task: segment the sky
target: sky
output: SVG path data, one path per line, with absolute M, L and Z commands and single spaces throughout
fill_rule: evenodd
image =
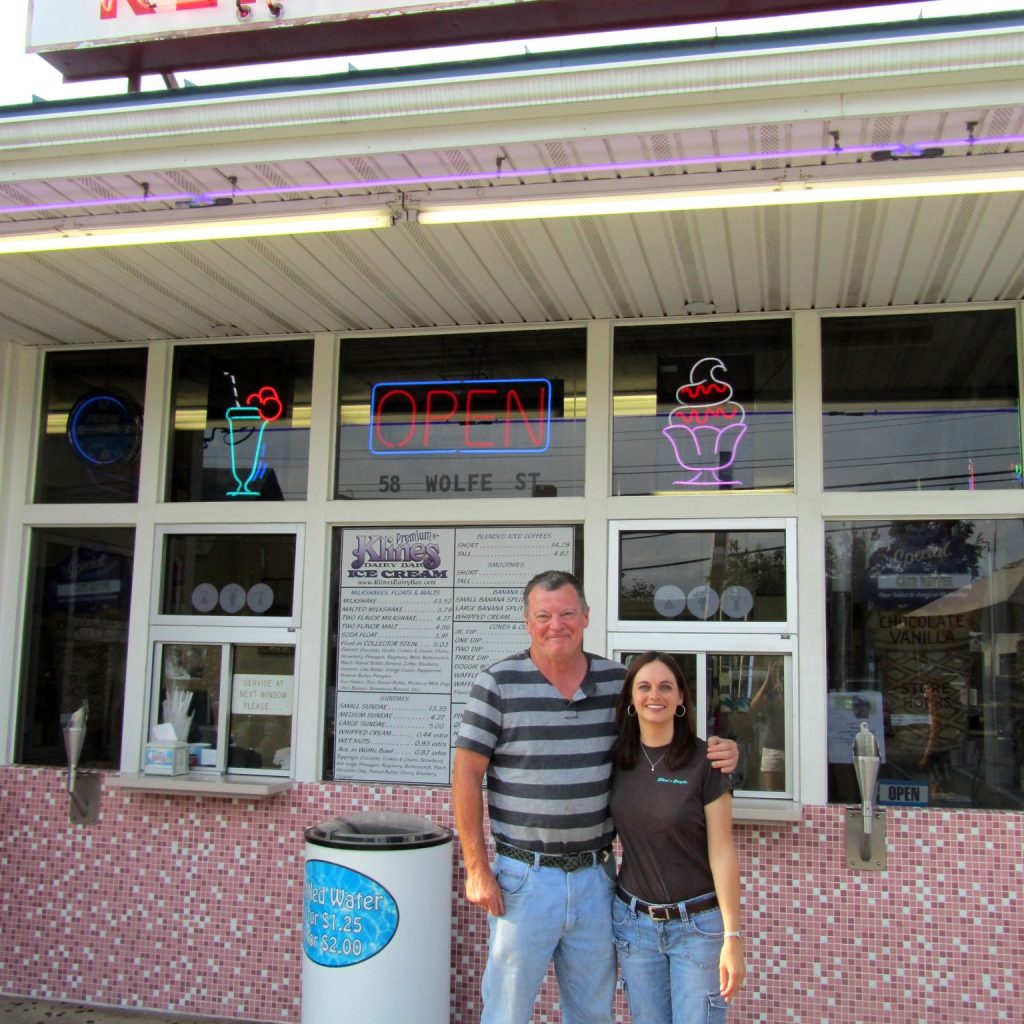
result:
M 533 53 L 595 45 L 668 40 L 756 31 L 777 31 L 781 27 L 798 28 L 839 24 L 840 14 L 834 11 L 824 15 L 752 20 L 672 29 L 663 28 L 614 33 L 456 47 L 394 54 L 346 56 L 323 60 L 205 71 L 188 71 L 177 75 L 179 82 L 202 85 L 300 75 L 342 72 L 352 67 L 365 70 L 477 58 L 521 54 L 527 48 Z M 30 103 L 36 98 L 55 100 L 126 93 L 124 78 L 64 85 L 60 74 L 38 55 L 25 53 L 29 0 L 3 0 L 12 31 L 0 33 L 0 106 Z M 915 17 L 935 17 L 969 13 L 1024 10 L 1024 0 L 929 0 L 922 2 L 890 5 L 851 12 L 850 23 L 881 22 Z M 141 85 L 145 91 L 165 88 L 160 76 L 146 76 Z

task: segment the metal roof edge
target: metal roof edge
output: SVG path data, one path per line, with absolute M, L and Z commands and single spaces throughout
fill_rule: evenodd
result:
M 0 121 L 70 113 L 105 113 L 142 107 L 185 105 L 214 100 L 295 95 L 316 92 L 405 85 L 429 81 L 529 74 L 699 58 L 726 57 L 774 51 L 827 46 L 851 46 L 951 36 L 962 37 L 1024 30 L 1024 10 L 914 20 L 878 25 L 850 25 L 783 32 L 616 45 L 522 54 L 383 69 L 359 69 L 314 76 L 295 76 L 101 96 L 51 100 L 41 99 L 25 104 L 0 106 Z
M 544 138 L 557 136 L 677 128 L 745 116 L 744 123 L 805 117 L 840 117 L 852 112 L 901 113 L 924 109 L 959 109 L 979 103 L 1024 104 L 1024 28 L 997 32 L 874 40 L 866 44 L 783 48 L 757 52 L 559 67 L 558 73 L 525 71 L 478 77 L 460 76 L 350 88 L 324 87 L 262 96 L 261 102 L 238 102 L 253 94 L 219 94 L 188 104 L 132 105 L 103 110 L 59 111 L 4 121 L 0 142 L 0 182 L 76 173 L 101 173 L 113 169 L 208 165 L 243 159 L 271 160 L 299 155 L 339 155 Z

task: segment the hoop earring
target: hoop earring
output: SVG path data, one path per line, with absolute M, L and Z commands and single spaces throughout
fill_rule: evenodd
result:
M 627 716 L 635 718 L 637 714 L 634 704 L 628 704 L 626 712 Z
M 685 705 L 679 704 L 674 714 L 674 718 L 681 718 L 685 717 L 686 713 L 686 709 Z

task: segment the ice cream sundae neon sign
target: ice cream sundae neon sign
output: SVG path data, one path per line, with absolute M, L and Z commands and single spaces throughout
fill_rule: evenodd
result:
M 743 406 L 732 400 L 733 388 L 724 378 L 726 366 L 718 357 L 704 357 L 691 366 L 689 381 L 678 388 L 675 399 L 680 403 L 669 415 L 669 424 L 661 431 L 672 445 L 676 460 L 681 468 L 692 475 L 673 482 L 678 486 L 722 487 L 743 486 L 741 481 L 721 478 L 719 474 L 733 465 L 739 444 L 747 429 Z

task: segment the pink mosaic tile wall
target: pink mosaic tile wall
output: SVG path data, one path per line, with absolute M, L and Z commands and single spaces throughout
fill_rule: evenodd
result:
M 451 827 L 448 790 L 308 784 L 276 798 L 258 801 L 170 797 L 104 788 L 100 823 L 70 827 L 59 774 L 54 770 L 0 767 L 0 992 L 24 996 L 176 1011 L 219 1018 L 282 1022 L 300 1021 L 304 827 L 353 810 L 384 809 L 416 814 Z M 888 872 L 852 872 L 845 867 L 842 810 L 815 806 L 793 825 L 736 826 L 745 885 L 744 914 L 748 940 L 748 984 L 729 1017 L 734 1022 L 813 1024 L 976 1024 L 1024 1020 L 1024 917 L 1018 904 L 1024 884 L 1024 814 L 888 810 Z M 453 876 L 452 1022 L 476 1022 L 486 935 L 486 917 L 458 899 L 461 871 Z M 549 983 L 534 1015 L 535 1024 L 560 1023 L 556 989 Z M 630 1019 L 620 999 L 615 1018 Z

